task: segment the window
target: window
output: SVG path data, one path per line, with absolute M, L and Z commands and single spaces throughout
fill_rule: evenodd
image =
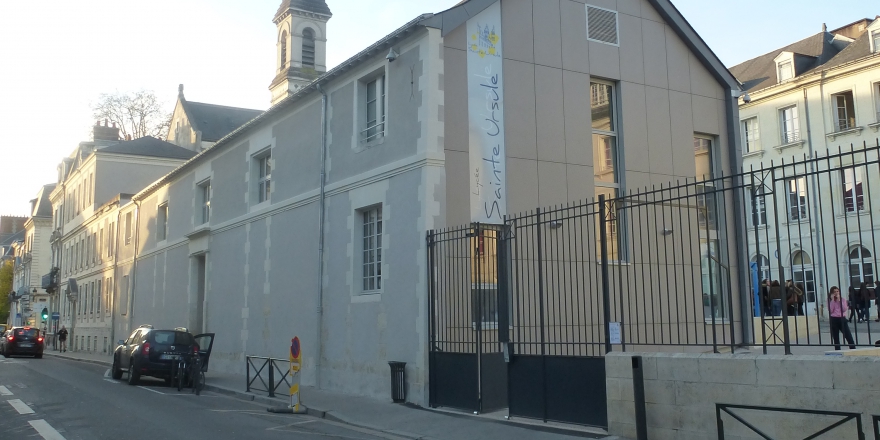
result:
M 873 84 L 874 98 L 875 121 L 880 123 L 880 82 L 878 82 Z M 880 36 L 880 31 L 878 31 L 877 36 Z
M 872 48 L 874 53 L 880 52 L 880 30 L 875 30 L 877 31 L 872 31 L 871 38 L 872 44 Z
M 745 152 L 748 153 L 759 151 L 761 150 L 759 129 L 757 116 L 742 121 L 743 138 L 745 146 Z
M 288 35 L 286 30 L 282 32 L 280 39 L 280 58 L 279 71 L 287 67 L 287 43 Z
M 105 297 L 105 315 L 109 315 L 111 311 L 111 294 L 113 291 L 113 277 L 109 277 L 106 282 Z
M 805 293 L 807 302 L 816 302 L 815 281 L 811 258 L 806 252 L 799 251 L 794 253 L 792 260 L 792 281 Z
M 618 45 L 618 25 L 617 12 L 611 10 L 600 8 L 590 5 L 586 5 L 587 23 L 587 36 L 588 40 L 614 45 Z
M 807 202 L 807 195 L 806 180 L 803 176 L 799 178 L 791 179 L 788 182 L 789 219 L 793 221 L 802 221 L 808 219 Z
M 116 242 L 117 238 L 115 234 L 115 223 L 110 223 L 109 229 L 108 240 L 109 241 L 108 248 L 108 257 L 112 257 L 114 254 Z
M 206 181 L 199 185 L 198 191 L 200 199 L 199 202 L 201 206 L 201 222 L 202 224 L 210 222 L 211 204 L 211 185 L 210 181 Z
M 97 232 L 93 232 L 91 236 L 90 248 L 89 250 L 91 254 L 91 261 L 92 265 L 96 264 L 98 251 L 99 250 L 97 242 Z
M 128 308 L 129 294 L 129 275 L 123 276 L 119 302 L 119 313 L 122 315 L 127 315 Z
M 102 308 L 102 279 L 97 280 L 96 289 L 96 312 L 97 314 L 101 314 Z
M 695 189 L 697 196 L 696 198 L 698 210 L 697 214 L 701 228 L 701 233 L 706 226 L 710 229 L 715 229 L 716 217 L 716 209 L 714 201 L 715 195 L 714 185 L 712 140 L 705 137 L 695 136 L 693 139 L 694 145 L 695 175 L 696 181 L 701 182 Z
M 168 232 L 168 202 L 158 205 L 157 220 L 157 240 L 159 241 L 166 240 Z
M 362 132 L 363 141 L 370 142 L 384 137 L 386 116 L 385 107 L 385 75 L 383 74 L 366 84 L 365 117 L 365 128 Z
M 791 61 L 785 61 L 778 64 L 778 75 L 779 83 L 793 78 L 794 74 Z
M 379 290 L 382 288 L 381 281 L 382 253 L 382 210 L 380 205 L 376 207 L 361 211 L 362 221 L 362 283 L 364 292 Z
M 837 131 L 841 131 L 853 128 L 855 127 L 855 119 L 854 100 L 852 91 L 848 91 L 832 95 L 832 101 L 834 106 L 835 124 Z
M 871 253 L 864 246 L 857 246 L 850 251 L 849 258 L 850 285 L 857 287 L 863 282 L 870 284 L 874 284 L 873 264 L 871 258 Z
M 619 159 L 616 110 L 614 85 L 592 81 L 590 85 L 591 107 L 591 118 L 595 196 L 604 195 L 607 200 L 616 198 L 620 189 L 619 178 Z M 617 233 L 619 220 L 616 215 L 617 211 L 611 208 L 608 212 L 609 218 L 604 223 L 608 240 L 608 251 L 610 260 L 619 260 L 620 238 Z M 597 246 L 598 253 L 601 247 Z M 597 232 L 597 240 L 600 238 Z
M 257 161 L 258 173 L 258 185 L 257 192 L 258 190 L 257 199 L 260 204 L 261 203 L 269 200 L 271 189 L 271 174 L 272 168 L 271 153 L 267 153 L 254 159 Z
M 843 195 L 845 212 L 851 213 L 861 211 L 865 209 L 864 196 L 862 182 L 862 171 L 861 167 L 853 167 L 842 170 L 843 191 Z
M 96 298 L 96 291 L 95 282 L 91 282 L 89 285 L 89 314 L 95 314 Z
M 104 228 L 102 227 L 99 232 L 98 237 L 98 248 L 96 253 L 99 261 L 103 260 L 105 242 L 104 241 Z
M 474 283 L 471 289 L 472 324 L 475 329 L 478 322 L 481 328 L 496 328 L 498 321 L 498 295 L 497 284 L 487 283 Z
M 315 43 L 314 32 L 309 28 L 303 29 L 302 40 L 302 63 L 304 68 L 315 68 Z
M 791 106 L 780 110 L 781 127 L 782 131 L 781 133 L 783 144 L 793 143 L 799 141 L 799 127 L 797 106 Z
M 767 224 L 766 202 L 763 187 L 759 188 L 753 188 L 750 189 L 751 200 L 752 222 L 752 226 L 763 226 Z
M 132 213 L 128 212 L 125 216 L 125 244 L 126 246 L 131 244 L 132 234 Z

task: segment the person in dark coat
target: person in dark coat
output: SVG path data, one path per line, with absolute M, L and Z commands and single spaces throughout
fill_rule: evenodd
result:
M 847 297 L 849 305 L 848 312 L 848 322 L 853 322 L 853 319 L 856 315 L 856 308 L 857 300 L 856 289 L 852 284 L 849 288 L 849 292 Z
M 801 293 L 798 297 L 798 316 L 805 316 L 804 307 L 806 295 L 805 296 L 806 289 L 803 283 L 797 283 L 796 286 Z
M 775 280 L 770 284 L 770 294 L 769 294 L 771 305 L 771 316 L 781 316 L 782 306 L 783 306 L 782 293 L 782 289 L 779 281 Z

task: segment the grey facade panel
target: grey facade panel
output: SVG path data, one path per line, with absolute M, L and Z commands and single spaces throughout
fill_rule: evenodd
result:
M 318 188 L 320 182 L 319 175 L 321 148 L 321 101 L 316 101 L 288 118 L 283 119 L 272 127 L 272 134 L 276 142 L 272 152 L 276 165 L 272 173 L 274 188 L 272 196 L 273 202 L 281 201 Z
M 168 240 L 169 242 L 181 239 L 186 233 L 190 232 L 192 223 L 194 204 L 194 199 L 198 196 L 194 185 L 195 175 L 189 174 L 169 186 L 168 200 L 169 210 Z M 199 220 L 195 223 L 201 223 Z
M 212 223 L 219 223 L 241 215 L 247 212 L 246 194 L 248 193 L 246 174 L 249 170 L 248 150 L 249 142 L 244 142 L 214 159 L 211 163 L 211 167 L 216 176 L 224 176 L 212 182 L 213 193 L 212 206 Z

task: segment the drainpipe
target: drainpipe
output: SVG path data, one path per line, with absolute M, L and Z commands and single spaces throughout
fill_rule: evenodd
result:
M 739 101 L 740 91 L 728 87 L 725 99 L 728 145 L 730 168 L 730 176 L 734 176 L 731 184 L 735 187 L 742 187 L 742 180 L 741 175 L 743 163 L 739 125 Z M 742 286 L 750 286 L 750 271 L 746 240 L 747 235 L 744 222 L 733 222 L 733 227 L 736 231 L 734 242 L 736 257 L 738 283 Z M 751 292 L 747 295 L 740 295 L 740 316 L 741 320 L 740 345 L 753 341 L 752 326 L 747 323 L 752 322 L 751 313 Z M 745 201 L 740 191 L 734 194 L 734 218 L 739 219 L 743 218 Z M 731 319 L 735 318 L 731 309 Z M 738 291 L 743 292 L 742 287 Z
M 113 258 L 113 282 L 112 286 L 107 286 L 113 294 L 109 295 L 111 303 L 107 305 L 111 311 L 111 324 L 110 337 L 111 347 L 116 347 L 116 327 L 115 329 L 117 311 L 114 310 L 117 303 L 115 294 L 118 283 L 118 275 L 117 271 L 118 265 L 118 240 L 121 210 L 119 202 L 117 202 L 117 218 L 116 227 L 114 230 L 116 237 L 113 237 L 114 243 L 113 247 L 114 251 Z M 108 235 L 108 240 L 111 239 Z
M 819 215 L 817 194 L 818 188 L 817 176 L 815 172 L 815 162 L 810 161 L 810 196 L 812 208 L 812 214 L 814 219 L 819 220 Z M 817 263 L 813 267 L 824 267 L 823 252 L 820 248 L 824 246 L 824 241 L 820 238 L 824 236 L 824 231 L 820 221 L 816 226 L 817 234 L 812 234 L 815 246 L 814 259 Z M 808 154 L 811 159 L 814 158 L 814 151 L 810 126 L 807 88 L 804 86 L 803 91 L 804 109 L 806 122 Z M 824 316 L 824 311 L 821 309 L 822 303 L 819 299 L 821 294 L 824 290 L 825 282 L 823 270 L 819 270 L 819 289 L 816 290 L 816 306 L 820 316 Z M 814 276 L 818 271 L 814 270 Z
M 130 274 L 129 293 L 128 303 L 129 331 L 134 322 L 133 309 L 134 311 L 135 288 L 136 284 L 135 280 L 136 270 L 138 259 L 140 212 L 140 205 L 138 201 L 133 200 L 136 206 L 135 212 L 135 217 L 134 250 L 132 268 Z
M 316 301 L 316 334 L 317 352 L 315 364 L 315 383 L 316 388 L 320 389 L 320 380 L 321 362 L 323 350 L 322 331 L 323 300 L 324 238 L 325 208 L 326 157 L 327 155 L 326 129 L 327 123 L 327 105 L 328 95 L 320 83 L 316 83 L 316 88 L 322 95 L 321 136 L 321 164 L 320 175 L 319 214 L 318 274 L 318 285 Z

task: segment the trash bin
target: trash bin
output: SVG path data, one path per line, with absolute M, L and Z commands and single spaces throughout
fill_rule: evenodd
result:
M 392 399 L 394 403 L 402 403 L 406 401 L 405 362 L 389 361 L 391 372 L 391 389 Z

